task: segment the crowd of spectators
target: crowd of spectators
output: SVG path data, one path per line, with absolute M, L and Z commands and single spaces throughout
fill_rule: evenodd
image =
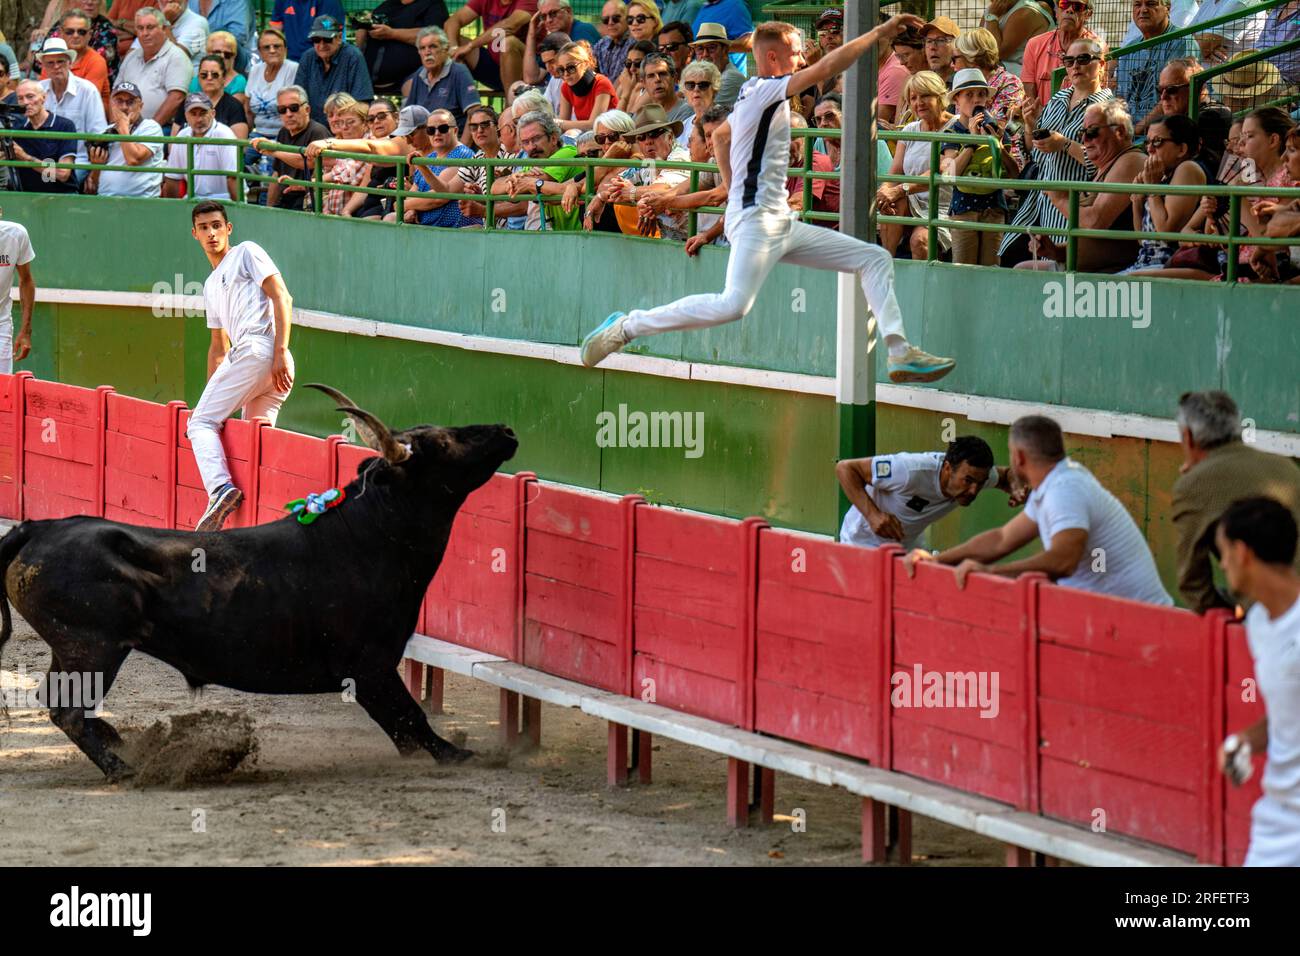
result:
M 324 182 L 334 186 L 395 187 L 400 158 L 453 161 L 406 169 L 404 188 L 443 195 L 404 202 L 406 221 L 461 229 L 483 226 L 485 200 L 447 196 L 493 194 L 493 224 L 502 228 L 594 229 L 685 241 L 691 237 L 687 212 L 723 200 L 711 175 L 663 169 L 657 161 L 711 160 L 713 143 L 697 134 L 710 115 L 720 124 L 740 93 L 753 19 L 744 0 L 606 0 L 595 24 L 576 16 L 569 0 L 473 0 L 450 15 L 444 0 L 385 0 L 366 13 L 346 13 L 339 0 L 274 4 L 267 27 L 255 36 L 245 0 L 50 0 L 26 59 L 0 87 L 0 99 L 22 104 L 28 125 L 44 130 L 252 139 L 247 149 L 199 145 L 194 158 L 266 176 L 249 199 L 293 209 L 312 209 L 314 191 L 302 185 L 320 152 L 368 142 L 369 160 L 324 157 Z M 880 225 L 877 239 L 896 256 L 1047 270 L 1064 268 L 1070 192 L 1036 188 L 1034 182 L 1300 186 L 1294 117 L 1300 50 L 1233 65 L 1234 60 L 1300 37 L 1300 1 L 1249 14 L 1242 0 L 1135 0 L 1120 45 L 1146 44 L 1114 58 L 1088 0 L 989 0 L 977 27 L 964 30 L 944 14 L 883 44 L 877 52 L 878 126 L 908 132 L 988 135 L 990 144 L 941 143 L 938 175 L 1019 180 L 1017 189 L 954 183 L 881 184 L 875 197 L 880 214 L 942 219 L 933 236 L 927 226 Z M 1089 229 L 1188 234 L 1188 241 L 1079 238 L 1075 265 L 1082 270 L 1204 279 L 1224 277 L 1227 248 L 1208 239 L 1229 229 L 1226 201 L 1189 196 L 1084 192 L 1077 225 Z M 141 171 L 62 171 L 55 177 L 15 173 L 22 188 L 168 197 L 238 195 L 235 176 L 162 174 L 186 155 L 139 143 L 88 149 L 85 140 L 28 140 L 14 158 L 141 166 Z M 843 121 L 842 75 L 791 96 L 796 126 L 838 131 Z M 1293 236 L 1298 203 L 1264 194 L 1241 203 L 1241 236 Z M 1287 246 L 1241 245 L 1236 266 L 1246 281 L 1291 281 L 1298 276 Z M 831 229 L 840 204 L 838 180 L 791 178 L 790 205 Z M 933 153 L 930 141 L 878 142 L 880 172 L 926 177 Z M 324 191 L 323 213 L 395 219 L 393 201 L 337 188 Z M 840 169 L 840 142 L 835 134 L 795 139 L 791 161 L 819 173 Z M 816 17 L 803 54 L 812 62 L 844 43 L 843 10 L 831 7 Z M 687 250 L 725 241 L 718 219 L 705 213 Z M 579 156 L 628 161 L 593 170 L 534 161 Z M 18 88 L 18 80 L 36 80 L 46 94 L 41 111 Z M 473 158 L 499 160 L 492 173 L 453 163 Z M 1195 25 L 1240 12 L 1240 18 L 1196 32 Z

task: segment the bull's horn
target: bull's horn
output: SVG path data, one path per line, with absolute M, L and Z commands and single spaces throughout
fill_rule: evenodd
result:
M 389 463 L 397 464 L 409 458 L 411 453 L 409 447 L 395 439 L 386 425 L 369 412 L 351 405 L 343 405 L 337 409 L 349 416 L 356 423 L 359 434 L 366 438 L 366 444 L 382 454 Z
M 383 451 L 382 443 L 378 432 L 373 429 L 367 419 L 349 415 L 351 420 L 363 444 L 377 451 Z M 339 390 L 327 385 L 309 382 L 306 386 L 323 392 L 341 406 L 340 411 L 345 411 L 349 408 L 357 408 L 356 403 Z

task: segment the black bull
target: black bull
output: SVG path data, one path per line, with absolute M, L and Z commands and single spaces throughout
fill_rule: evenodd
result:
M 150 529 L 89 517 L 23 522 L 0 541 L 0 567 L 5 593 L 0 651 L 12 633 L 9 600 L 52 649 L 51 674 L 102 674 L 105 695 L 130 651 L 137 650 L 173 665 L 194 688 L 212 684 L 249 692 L 284 694 L 335 693 L 353 685 L 357 701 L 384 730 L 404 756 L 426 749 L 438 761 L 466 759 L 470 754 L 436 735 L 396 672 L 407 640 L 416 628 L 420 606 L 444 553 L 458 509 L 518 448 L 514 434 L 502 424 L 447 428 L 423 425 L 395 433 L 339 393 L 323 387 L 351 417 L 362 439 L 383 455 L 363 462 L 340 504 L 306 526 L 291 517 L 258 526 L 214 533 Z M 115 752 L 122 738 L 82 701 L 50 701 L 50 718 L 113 781 L 130 775 L 133 769 Z

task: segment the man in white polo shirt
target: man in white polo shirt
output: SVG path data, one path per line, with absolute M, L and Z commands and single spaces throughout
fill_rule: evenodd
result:
M 836 475 L 852 506 L 844 516 L 839 541 L 865 547 L 877 547 L 891 541 L 901 544 L 907 551 L 917 547 L 926 529 L 958 507 L 969 507 L 984 488 L 996 488 L 1012 495 L 1012 505 L 1023 502 L 1012 493 L 1009 469 L 995 467 L 992 449 L 978 436 L 960 436 L 950 443 L 946 452 L 902 453 L 844 460 L 836 464 Z
M 1263 796 L 1254 804 L 1246 866 L 1300 866 L 1300 577 L 1292 567 L 1297 549 L 1297 524 L 1289 509 L 1271 498 L 1257 497 L 1237 501 L 1225 512 L 1216 529 L 1216 546 L 1231 591 L 1255 602 L 1246 617 L 1247 638 L 1265 714 L 1257 723 L 1228 737 L 1219 753 L 1219 767 L 1238 785 L 1250 776 L 1252 755 L 1268 751 L 1262 782 Z
M 92 170 L 86 181 L 86 192 L 103 196 L 159 197 L 162 177 L 164 144 L 117 140 L 104 145 L 92 146 L 89 151 L 91 162 L 100 165 L 141 167 L 142 172 L 103 170 Z M 109 99 L 113 125 L 106 132 L 122 135 L 160 137 L 163 133 L 158 123 L 141 115 L 142 101 L 139 89 L 132 83 L 118 80 Z
M 180 108 L 193 78 L 193 66 L 190 56 L 176 44 L 169 42 L 164 27 L 166 20 L 161 11 L 154 7 L 144 7 L 135 14 L 135 30 L 140 47 L 131 49 L 123 59 L 119 68 L 117 80 L 132 83 L 139 89 L 143 100 L 142 114 L 168 129 L 176 112 Z
M 20 223 L 3 221 L 3 209 L 0 209 L 0 372 L 11 375 L 14 361 L 26 358 L 31 348 L 31 325 L 36 289 L 30 266 L 35 257 L 27 230 Z M 13 335 L 12 314 L 12 284 L 15 271 L 19 279 L 22 324 L 17 337 Z
M 905 560 L 910 575 L 917 560 L 932 560 L 956 566 L 959 587 L 963 587 L 968 573 L 982 572 L 1012 577 L 1028 572 L 1042 572 L 1059 585 L 1160 605 L 1172 605 L 1173 601 L 1160 581 L 1151 551 L 1125 507 L 1084 467 L 1066 457 L 1061 429 L 1050 417 L 1031 415 L 1017 420 L 1011 425 L 1009 443 L 1011 466 L 1017 480 L 1032 489 L 1023 512 L 999 528 L 984 532 L 953 548 L 935 554 L 917 549 Z M 1031 557 L 1002 564 L 992 564 L 1030 543 L 1037 536 L 1044 551 Z
M 177 133 L 178 137 L 203 137 L 215 139 L 234 139 L 234 133 L 229 127 L 216 121 L 211 101 L 205 93 L 190 93 L 185 100 L 185 116 L 188 124 Z M 197 144 L 193 149 L 194 168 L 210 170 L 235 170 L 239 168 L 237 146 Z M 237 198 L 237 180 L 235 176 L 202 175 L 194 177 L 194 195 L 189 198 L 226 200 Z M 163 198 L 181 198 L 181 185 L 185 180 L 185 172 L 170 172 L 164 175 Z M 174 144 L 169 148 L 168 167 L 182 171 L 187 167 L 188 149 L 184 144 Z
M 51 113 L 71 121 L 76 131 L 83 133 L 102 133 L 106 125 L 104 106 L 99 88 L 93 83 L 72 73 L 71 67 L 77 53 L 69 49 L 62 38 L 48 38 L 37 55 L 47 76 L 39 83 L 46 92 L 46 109 Z M 76 150 L 76 163 L 89 163 L 87 142 L 79 139 Z M 79 182 L 86 178 L 86 172 L 80 169 L 76 174 Z

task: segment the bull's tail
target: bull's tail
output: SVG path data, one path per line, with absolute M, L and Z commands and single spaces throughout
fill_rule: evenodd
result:
M 13 559 L 29 538 L 31 531 L 31 523 L 24 522 L 10 530 L 0 541 L 0 621 L 0 657 L 2 657 L 4 647 L 12 634 L 12 621 L 7 589 L 5 582 L 8 568 Z

